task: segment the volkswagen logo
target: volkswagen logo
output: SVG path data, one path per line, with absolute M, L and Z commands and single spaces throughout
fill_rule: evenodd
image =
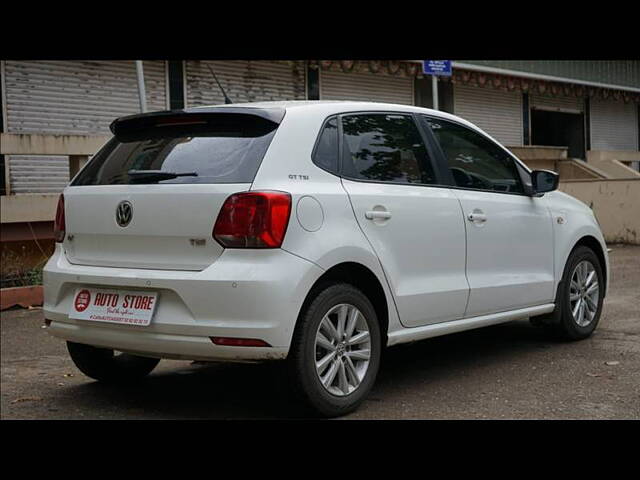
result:
M 116 212 L 115 216 L 117 224 L 121 227 L 125 227 L 131 222 L 132 216 L 132 204 L 128 201 L 121 201 L 116 208 Z

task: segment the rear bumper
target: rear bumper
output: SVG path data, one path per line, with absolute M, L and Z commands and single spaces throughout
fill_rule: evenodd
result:
M 44 314 L 51 322 L 48 331 L 53 335 L 69 341 L 104 347 L 154 357 L 199 360 L 263 360 L 285 358 L 288 352 L 297 317 L 307 292 L 323 271 L 315 264 L 282 250 L 227 250 L 208 268 L 200 272 L 118 268 L 72 265 L 67 260 L 61 246 L 57 243 L 55 253 L 44 268 Z M 88 287 L 139 289 L 159 292 L 156 310 L 149 326 L 123 325 L 71 319 L 67 317 L 72 305 L 74 292 L 79 286 Z M 214 345 L 211 336 L 262 339 L 272 347 L 235 347 Z
M 195 335 L 163 334 L 151 331 L 140 331 L 136 332 L 126 331 L 110 326 L 106 327 L 102 324 L 94 325 L 76 324 L 60 321 L 52 321 L 48 329 L 49 333 L 64 340 L 102 347 L 112 348 L 129 353 L 160 358 L 192 360 L 252 361 L 285 359 L 288 353 L 288 347 L 231 347 L 214 345 L 208 337 Z

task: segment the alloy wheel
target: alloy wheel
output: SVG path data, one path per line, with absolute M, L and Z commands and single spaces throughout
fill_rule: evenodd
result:
M 369 328 L 365 318 L 358 308 L 350 304 L 343 303 L 332 307 L 324 316 L 317 329 L 315 340 L 315 368 L 319 379 L 324 388 L 330 393 L 337 396 L 345 396 L 354 392 L 362 382 L 368 370 L 371 356 L 371 338 Z
M 591 262 L 587 260 L 582 260 L 574 269 L 570 278 L 569 301 L 573 318 L 577 325 L 584 328 L 594 320 L 598 307 L 599 297 L 599 290 L 598 277 L 595 268 Z

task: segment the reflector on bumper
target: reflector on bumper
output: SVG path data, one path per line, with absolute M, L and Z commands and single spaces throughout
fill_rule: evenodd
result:
M 259 339 L 229 338 L 231 337 L 210 337 L 211 341 L 216 345 L 229 346 L 237 346 L 260 347 L 271 347 L 271 345 L 264 341 Z

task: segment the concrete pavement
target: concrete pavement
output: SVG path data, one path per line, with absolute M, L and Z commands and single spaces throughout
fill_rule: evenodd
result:
M 376 384 L 368 399 L 358 411 L 346 417 L 352 419 L 640 419 L 640 247 L 612 246 L 612 283 L 599 327 L 591 338 L 580 342 L 568 343 L 550 339 L 542 330 L 532 327 L 528 321 L 519 321 L 396 347 L 387 352 Z M 1 419 L 158 419 L 289 418 L 296 415 L 296 409 L 283 387 L 282 370 L 278 364 L 247 365 L 217 364 L 204 365 L 164 360 L 149 377 L 138 384 L 125 387 L 105 386 L 84 377 L 75 367 L 68 356 L 64 342 L 49 336 L 42 328 L 42 311 L 17 309 L 1 313 Z

